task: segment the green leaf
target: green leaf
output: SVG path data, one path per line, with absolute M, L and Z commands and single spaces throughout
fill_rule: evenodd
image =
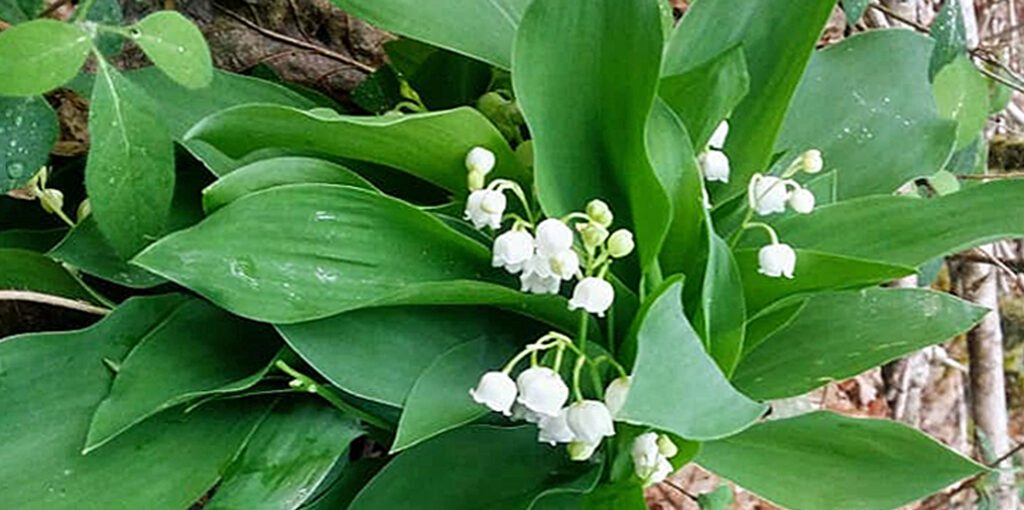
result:
M 475 104 L 477 98 L 487 92 L 492 80 L 493 71 L 490 65 L 458 54 L 443 50 L 437 50 L 424 60 L 410 77 L 409 81 L 427 107 L 432 110 L 446 109 Z
M 185 138 L 207 142 L 230 157 L 240 157 L 257 150 L 271 147 L 308 151 L 382 164 L 399 169 L 438 185 L 459 196 L 467 194 L 465 154 L 476 145 L 486 147 L 497 155 L 497 165 L 492 176 L 526 181 L 530 176 L 518 162 L 502 136 L 484 116 L 474 109 L 464 108 L 431 113 L 372 117 L 345 116 L 323 109 L 308 112 L 282 106 L 253 105 L 234 108 L 207 117 L 192 129 Z
M 345 167 L 322 159 L 299 157 L 281 157 L 257 161 L 233 171 L 203 190 L 203 206 L 207 213 L 211 213 L 237 199 L 256 192 L 288 184 L 311 183 L 319 183 L 345 185 L 368 189 L 375 189 L 369 182 Z
M 254 432 L 245 449 L 225 472 L 224 480 L 209 503 L 203 507 L 207 510 L 296 510 L 312 496 L 315 489 L 327 477 L 334 463 L 347 461 L 342 457 L 348 450 L 349 444 L 364 433 L 355 421 L 314 397 L 300 397 L 279 402 Z
M 945 0 L 942 6 L 933 21 L 930 30 L 930 35 L 935 41 L 934 49 L 930 56 L 929 69 L 929 78 L 934 78 L 948 64 L 966 53 L 966 29 L 959 0 Z
M 3 269 L 0 273 L 0 290 L 29 291 L 72 299 L 91 302 L 95 300 L 89 291 L 61 265 L 46 257 L 36 252 L 22 249 L 10 248 L 0 248 L 0 265 Z
M 12 337 L 0 342 L 0 364 L 3 368 L 4 391 L 0 392 L 0 433 L 5 438 L 4 462 L 0 463 L 0 498 L 7 507 L 29 510 L 94 510 L 120 508 L 145 508 L 155 510 L 180 510 L 189 506 L 216 483 L 223 466 L 234 456 L 265 408 L 249 400 L 210 405 L 186 416 L 172 410 L 147 421 L 103 448 L 85 456 L 80 453 L 94 407 L 105 397 L 113 376 L 103 360 L 120 361 L 151 328 L 159 323 L 183 299 L 179 295 L 130 299 L 101 322 L 83 331 L 31 334 Z
M 47 255 L 58 261 L 74 266 L 83 272 L 127 287 L 139 289 L 151 288 L 166 282 L 163 278 L 139 267 L 131 265 L 113 249 L 100 231 L 94 216 L 90 215 L 78 223 Z
M 459 0 L 436 0 L 429 2 L 414 0 L 376 0 L 372 2 L 353 0 L 332 0 L 334 4 L 346 11 L 382 29 L 479 59 L 502 68 L 509 68 L 514 38 L 519 21 L 530 0 L 491 0 L 469 3 Z
M 455 346 L 436 358 L 421 374 L 408 393 L 394 443 L 391 448 L 392 453 L 406 449 L 440 434 L 470 422 L 489 413 L 490 409 L 473 401 L 467 391 L 474 387 L 481 374 L 491 370 L 499 369 L 516 352 L 516 348 L 522 342 L 511 342 L 507 337 L 505 342 L 496 342 L 493 338 L 483 337 Z
M 25 186 L 48 161 L 50 152 L 59 135 L 59 127 L 56 115 L 45 99 L 37 96 L 23 98 L 0 97 L 0 141 L 0 193 Z
M 96 0 L 91 5 L 85 17 L 86 21 L 93 22 L 103 25 L 118 27 L 123 24 L 123 14 L 120 3 L 116 0 Z M 121 52 L 124 44 L 124 39 L 121 34 L 107 31 L 98 31 L 94 43 L 101 53 L 108 57 L 117 55 Z
M 676 434 L 686 439 L 706 440 L 733 434 L 750 425 L 762 415 L 766 407 L 752 401 L 735 390 L 703 348 L 700 338 L 684 316 L 681 301 L 682 284 L 677 277 L 667 281 L 660 291 L 649 297 L 644 307 L 633 322 L 638 349 L 636 362 L 633 368 L 633 380 L 627 400 L 617 418 L 628 423 L 650 426 Z M 686 402 L 686 406 L 669 406 L 665 405 L 666 400 Z
M 1001 239 L 1024 236 L 1024 224 L 1020 220 L 1024 215 L 1024 181 L 1002 181 L 977 185 L 956 193 L 932 199 L 892 196 L 866 197 L 820 208 L 810 215 L 789 217 L 778 222 L 775 226 L 781 238 L 793 246 L 845 256 L 915 267 L 936 257 Z M 842 231 L 846 235 L 834 235 Z
M 722 120 L 727 119 L 750 89 L 750 78 L 747 72 L 746 61 L 742 48 L 737 46 L 686 72 L 662 78 L 659 88 L 659 95 L 681 119 L 689 131 L 693 146 L 702 148 L 706 146 L 714 131 Z
M 259 381 L 280 346 L 273 331 L 269 328 L 234 317 L 202 300 L 192 299 L 180 304 L 159 324 L 150 329 L 122 362 L 108 394 L 95 410 L 83 452 L 89 453 L 146 419 L 165 409 L 202 397 L 246 389 Z
M 750 79 L 750 89 L 730 118 L 730 134 L 726 148 L 732 167 L 732 177 L 723 195 L 732 196 L 744 190 L 752 173 L 763 171 L 768 165 L 776 137 L 797 85 L 804 73 L 804 68 L 835 5 L 837 0 L 809 0 L 798 2 L 786 2 L 739 0 L 695 1 L 671 37 L 666 49 L 662 71 L 663 76 L 677 75 L 694 69 L 736 46 L 742 46 Z
M 747 318 L 744 294 L 744 288 L 739 268 L 727 243 L 712 231 L 709 242 L 710 247 L 707 265 L 703 276 L 699 325 L 703 330 L 708 351 L 719 367 L 727 377 L 731 375 L 737 364 L 743 349 L 744 335 L 744 324 Z
M 27 96 L 40 95 L 64 84 L 75 76 L 85 61 L 91 47 L 91 37 L 77 26 L 50 19 L 40 19 L 16 25 L 0 33 L 0 76 L 5 77 L 0 83 L 0 95 Z
M 156 115 L 148 96 L 100 58 L 99 72 L 90 104 L 89 126 L 91 145 L 87 161 L 85 182 L 94 215 L 101 232 L 120 255 L 129 256 L 163 233 L 170 210 L 174 189 L 174 161 L 173 144 Z
M 329 485 L 325 483 L 323 492 L 313 496 L 301 509 L 306 510 L 332 510 L 347 509 L 358 493 L 376 474 L 386 463 L 384 458 L 363 458 L 351 463 L 342 457 L 335 469 L 338 473 L 330 480 L 325 480 Z
M 360 83 L 351 93 L 353 102 L 361 108 L 376 115 L 381 115 L 396 108 L 403 99 L 401 92 L 403 81 L 392 65 L 384 65 L 376 70 Z
M 586 510 L 645 510 L 649 507 L 645 504 L 643 487 L 635 481 L 630 481 L 614 484 L 605 484 L 600 486 L 595 490 L 583 496 L 581 509 Z
M 704 444 L 697 461 L 702 466 L 778 504 L 794 510 L 885 510 L 898 507 L 942 489 L 956 481 L 983 471 L 982 467 L 939 444 L 918 431 L 892 421 L 855 419 L 824 412 L 818 412 L 784 420 L 763 422 L 735 436 Z
M 149 15 L 128 29 L 130 36 L 156 66 L 171 78 L 183 86 L 193 89 L 205 87 L 212 81 L 213 68 L 210 53 L 203 35 L 193 23 L 176 11 L 160 11 Z
M 846 19 L 847 25 L 852 26 L 858 22 L 862 18 L 870 3 L 870 0 L 842 0 L 842 4 Z
M 732 382 L 744 393 L 756 399 L 776 399 L 799 395 L 832 381 L 850 377 L 910 352 L 947 340 L 969 329 L 986 314 L 987 310 L 946 294 L 923 289 L 875 289 L 816 294 L 807 300 L 801 311 L 787 324 L 755 345 L 750 345 L 733 376 Z
M 578 477 L 589 470 L 588 464 L 570 461 L 562 448 L 551 447 L 536 441 L 536 427 L 501 428 L 486 426 L 470 426 L 457 429 L 402 453 L 393 460 L 363 489 L 350 506 L 349 510 L 379 510 L 407 506 L 411 500 L 420 508 L 455 510 L 487 508 L 494 510 L 509 510 L 527 508 L 536 496 L 547 489 Z M 430 472 L 430 483 L 424 484 L 421 476 Z
M 60 241 L 66 233 L 66 229 L 59 228 L 44 230 L 18 229 L 4 230 L 0 231 L 0 248 L 9 248 L 20 249 L 38 252 L 45 252 Z
M 989 113 L 989 98 L 988 81 L 964 55 L 955 59 L 935 76 L 933 87 L 936 103 L 941 116 L 957 122 L 956 135 L 956 149 L 963 149 L 977 138 L 984 128 Z
M 552 0 L 533 0 L 526 12 L 517 35 L 513 67 L 513 80 L 517 99 L 533 136 L 536 186 L 541 207 L 552 217 L 583 209 L 589 201 L 597 197 L 609 203 L 620 224 L 630 226 L 636 235 L 641 269 L 645 269 L 656 257 L 665 238 L 670 216 L 670 204 L 647 157 L 645 129 L 655 96 L 662 44 L 660 13 L 656 2 L 644 0 L 603 0 L 589 3 Z M 602 48 L 597 59 L 595 48 Z
M 22 23 L 33 19 L 42 11 L 42 0 L 0 0 L 0 19 L 12 24 Z
M 729 510 L 732 506 L 734 499 L 732 490 L 728 485 L 720 484 L 717 488 L 710 492 L 699 495 L 697 499 L 698 504 L 702 510 Z
M 401 408 L 408 394 L 423 371 L 447 352 L 472 340 L 486 338 L 495 345 L 520 344 L 541 332 L 539 325 L 512 314 L 476 307 L 405 306 L 373 308 L 344 313 L 327 319 L 277 327 L 293 349 L 334 385 L 356 396 Z M 465 390 L 475 385 L 475 378 Z
M 837 171 L 836 199 L 845 199 L 868 194 L 888 194 L 915 177 L 930 175 L 942 168 L 953 146 L 955 123 L 940 118 L 933 97 L 920 91 L 930 89 L 925 63 L 932 45 L 929 39 L 907 30 L 877 30 L 854 36 L 815 54 L 796 93 L 775 146 L 775 151 L 818 149 L 823 153 L 825 168 Z
M 752 314 L 786 297 L 827 290 L 837 290 L 873 286 L 915 273 L 914 267 L 889 264 L 802 249 L 797 249 L 797 264 L 794 279 L 768 277 L 759 273 L 758 249 L 741 249 L 734 254 L 740 271 L 747 306 Z

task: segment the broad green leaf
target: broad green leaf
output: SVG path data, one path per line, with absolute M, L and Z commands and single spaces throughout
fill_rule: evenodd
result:
M 1024 200 L 1024 181 L 1000 181 L 973 186 L 960 192 L 932 199 L 895 196 L 866 197 L 820 208 L 810 215 L 789 217 L 775 224 L 781 238 L 793 246 L 846 256 L 915 267 L 936 257 L 1001 239 L 1024 236 Z
M 862 17 L 870 4 L 870 0 L 843 0 L 841 1 L 846 18 L 847 25 L 852 26 L 858 22 Z
M 89 453 L 135 425 L 163 410 L 201 397 L 246 389 L 259 381 L 280 346 L 272 329 L 234 317 L 202 300 L 193 299 L 183 302 L 160 323 L 147 333 L 120 364 L 109 393 L 96 409 L 86 440 L 85 452 Z
M 474 401 L 467 392 L 474 387 L 483 373 L 501 368 L 515 353 L 517 347 L 523 342 L 512 342 L 507 337 L 505 342 L 498 342 L 489 337 L 482 337 L 455 346 L 436 358 L 420 375 L 406 397 L 395 440 L 391 448 L 392 453 L 403 450 L 488 414 L 490 410 Z
M 0 194 L 24 186 L 48 161 L 50 151 L 57 139 L 59 128 L 56 115 L 45 99 L 38 96 L 21 98 L 0 96 L 0 175 Z
M 752 314 L 779 300 L 791 296 L 826 290 L 835 290 L 873 286 L 915 273 L 914 267 L 889 264 L 797 248 L 797 265 L 793 279 L 767 277 L 759 272 L 758 249 L 743 249 L 736 251 L 735 255 L 742 279 L 746 304 Z
M 704 444 L 697 461 L 700 465 L 780 505 L 793 510 L 888 510 L 924 497 L 966 477 L 982 472 L 984 468 L 959 455 L 917 431 L 892 421 L 856 419 L 819 411 L 789 419 L 763 422 L 735 436 Z
M 414 0 L 376 0 L 369 2 L 354 0 L 332 0 L 334 4 L 346 11 L 382 29 L 473 57 L 506 69 L 510 67 L 512 48 L 517 26 L 530 0 L 490 0 L 467 2 L 460 0 L 436 0 L 429 2 Z
M 915 177 L 930 175 L 942 168 L 953 146 L 955 123 L 940 118 L 933 96 L 921 90 L 930 90 L 926 62 L 933 43 L 927 38 L 907 30 L 875 30 L 855 36 L 815 53 L 796 92 L 775 146 L 775 152 L 804 150 L 814 148 L 821 150 L 826 169 L 837 171 L 836 191 L 838 200 L 869 194 L 888 194 Z
M 637 343 L 637 357 L 632 371 L 633 381 L 626 403 L 616 418 L 629 423 L 649 426 L 676 434 L 686 439 L 706 440 L 734 434 L 753 423 L 765 411 L 765 406 L 752 401 L 734 389 L 703 348 L 700 338 L 690 325 L 683 313 L 681 301 L 682 285 L 677 277 L 667 281 L 660 291 L 648 297 L 647 303 L 634 320 L 634 330 Z M 684 406 L 665 405 L 666 401 L 686 402 Z
M 934 78 L 933 91 L 940 116 L 957 122 L 956 135 L 956 149 L 963 149 L 977 138 L 984 128 L 989 113 L 989 98 L 988 81 L 974 66 L 968 58 L 961 56 L 942 68 Z
M 85 17 L 86 21 L 93 22 L 104 25 L 117 27 L 123 24 L 123 14 L 120 2 L 116 0 L 96 0 L 91 5 Z M 120 53 L 124 44 L 124 38 L 121 34 L 105 31 L 98 31 L 94 43 L 97 49 L 104 55 L 110 57 Z
M 90 36 L 77 26 L 50 19 L 40 19 L 16 25 L 0 33 L 0 76 L 4 77 L 0 82 L 0 95 L 25 96 L 40 95 L 64 84 L 75 76 L 85 61 L 91 47 Z
M 591 199 L 599 198 L 608 202 L 616 216 L 618 224 L 629 226 L 636 233 L 641 270 L 654 261 L 666 236 L 671 206 L 647 157 L 645 131 L 656 92 L 663 40 L 657 2 L 645 0 L 602 0 L 588 3 L 553 0 L 533 0 L 526 12 L 517 35 L 513 67 L 513 81 L 517 99 L 533 136 L 535 182 L 541 206 L 550 217 L 582 210 Z
M 392 65 L 384 65 L 376 70 L 360 83 L 351 93 L 353 102 L 367 112 L 377 115 L 381 115 L 394 109 L 404 100 L 402 93 L 403 79 Z
M 704 331 L 704 337 L 709 353 L 726 376 L 730 376 L 738 363 L 743 348 L 744 336 L 744 324 L 747 317 L 744 296 L 744 288 L 739 268 L 727 243 L 716 234 L 711 232 L 709 242 L 709 256 L 702 283 L 700 318 L 699 325 Z
M 348 510 L 377 510 L 403 507 L 414 501 L 417 508 L 456 510 L 488 508 L 494 510 L 517 510 L 528 507 L 537 495 L 549 488 L 574 479 L 588 471 L 588 464 L 570 461 L 562 448 L 551 447 L 536 441 L 536 427 L 501 428 L 486 426 L 470 426 L 457 429 L 402 453 L 393 460 L 359 493 Z M 423 473 L 430 473 L 429 483 L 423 483 Z
M 987 311 L 950 295 L 923 289 L 875 289 L 816 294 L 807 300 L 801 311 L 789 323 L 755 345 L 750 346 L 733 375 L 732 382 L 742 391 L 753 398 L 765 400 L 799 395 L 832 381 L 850 377 L 910 352 L 947 340 L 969 329 L 983 317 Z
M 358 493 L 376 474 L 386 463 L 387 459 L 370 457 L 351 462 L 344 458 L 340 459 L 334 470 L 339 471 L 330 479 L 325 481 L 322 492 L 313 496 L 306 504 L 300 507 L 304 510 L 332 510 L 347 509 Z
M 697 499 L 698 504 L 702 510 L 728 510 L 732 507 L 734 499 L 732 489 L 728 485 L 720 484 L 717 488 L 710 492 L 699 495 Z
M 74 266 L 83 272 L 127 287 L 141 289 L 154 287 L 167 281 L 163 278 L 139 267 L 131 265 L 113 249 L 100 231 L 94 216 L 91 215 L 78 223 L 48 255 L 58 261 Z
M 104 360 L 120 362 L 138 340 L 163 319 L 183 299 L 179 295 L 130 299 L 104 320 L 90 328 L 72 332 L 27 334 L 0 341 L 0 361 L 4 391 L 0 392 L 0 434 L 5 438 L 4 462 L 0 463 L 0 500 L 7 506 L 21 510 L 100 510 L 136 508 L 159 510 L 185 509 L 215 484 L 223 467 L 235 455 L 264 409 L 249 400 L 207 406 L 187 416 L 172 410 L 147 421 L 101 449 L 85 456 L 80 453 L 94 407 L 105 397 L 113 375 Z
M 60 241 L 68 230 L 61 228 L 44 230 L 18 229 L 4 230 L 0 231 L 0 248 L 7 248 L 28 250 L 42 253 L 47 251 Z
M 0 290 L 29 291 L 83 301 L 94 301 L 93 297 L 87 289 L 61 265 L 46 257 L 36 252 L 17 248 L 0 248 Z
M 943 4 L 933 21 L 930 30 L 930 35 L 935 41 L 934 49 L 930 56 L 929 67 L 929 78 L 936 77 L 942 68 L 966 52 L 967 39 L 966 28 L 959 0 L 944 0 Z
M 283 185 L 305 183 L 320 183 L 346 185 L 374 190 L 372 185 L 357 174 L 342 166 L 322 159 L 299 157 L 281 157 L 257 161 L 233 171 L 203 190 L 203 208 L 210 213 L 245 195 Z
M 410 77 L 409 81 L 427 107 L 432 110 L 440 110 L 475 104 L 478 97 L 487 92 L 493 77 L 492 67 L 477 60 L 444 50 L 437 50 L 424 60 Z
M 677 75 L 694 69 L 738 45 L 742 46 L 750 81 L 750 90 L 734 111 L 730 119 L 731 130 L 726 149 L 732 163 L 732 178 L 722 196 L 730 196 L 745 190 L 749 177 L 755 172 L 761 172 L 768 166 L 776 136 L 820 33 L 836 4 L 836 0 L 810 0 L 783 2 L 768 0 L 703 0 L 693 3 L 668 43 L 662 68 L 662 76 Z
M 543 333 L 539 325 L 508 313 L 474 307 L 405 306 L 373 308 L 349 312 L 317 321 L 278 326 L 279 331 L 293 349 L 334 385 L 356 396 L 396 407 L 402 407 L 408 394 L 423 371 L 448 350 L 469 341 L 484 338 L 496 345 L 512 343 L 522 344 Z
M 643 487 L 635 480 L 633 481 L 602 485 L 592 492 L 585 494 L 582 498 L 581 510 L 645 510 L 649 507 L 645 503 Z
M 718 124 L 729 116 L 747 93 L 750 87 L 750 78 L 747 72 L 746 62 L 742 48 L 738 46 L 706 62 L 683 73 L 662 78 L 658 89 L 659 95 L 679 116 L 689 131 L 693 146 L 702 148 L 706 146 Z
M 326 478 L 335 462 L 346 462 L 341 458 L 348 450 L 349 444 L 364 433 L 354 421 L 315 397 L 299 397 L 278 402 L 267 417 L 257 428 L 241 454 L 225 472 L 224 479 L 211 500 L 203 508 L 207 510 L 295 510 L 312 497 L 314 489 Z
M 176 11 L 160 11 L 149 15 L 128 29 L 129 34 L 135 42 L 158 68 L 179 84 L 192 89 L 203 88 L 211 82 L 213 69 L 210 53 L 203 35 L 193 23 Z
M 42 0 L 0 0 L 0 19 L 12 24 L 22 23 L 31 20 L 37 16 L 43 8 L 43 4 Z
M 497 165 L 491 177 L 502 177 L 525 181 L 529 177 L 499 132 L 476 109 L 464 108 L 430 113 L 373 117 L 348 116 L 321 109 L 308 112 L 283 106 L 252 105 L 233 108 L 205 118 L 186 135 L 186 139 L 197 140 L 210 144 L 228 156 L 237 158 L 258 150 L 272 147 L 306 151 L 316 151 L 328 155 L 372 162 L 399 169 L 438 185 L 459 196 L 467 194 L 465 155 L 474 146 L 484 146 L 497 155 Z
M 90 106 L 89 125 L 92 145 L 87 160 L 85 181 L 93 214 L 101 231 L 114 249 L 122 256 L 132 255 L 162 233 L 166 226 L 174 190 L 174 163 L 173 142 L 164 129 L 148 97 L 101 58 Z

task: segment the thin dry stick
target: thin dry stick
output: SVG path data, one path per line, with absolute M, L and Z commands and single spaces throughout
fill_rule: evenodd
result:
M 991 264 L 1001 270 L 1009 276 L 1014 284 L 1020 292 L 1024 293 L 1024 283 L 1021 282 L 1021 276 L 1006 265 L 1002 260 L 983 250 L 974 247 L 971 252 L 984 258 Z
M 52 14 L 58 9 L 63 6 L 71 3 L 71 0 L 58 0 L 52 4 L 45 9 L 38 17 L 41 18 L 49 17 Z
M 688 498 L 692 501 L 696 503 L 698 502 L 698 498 L 671 480 L 665 479 L 661 483 L 666 485 L 674 489 L 682 494 Z
M 233 18 L 247 27 L 269 38 L 282 42 L 306 49 L 357 68 L 369 74 L 374 72 L 375 68 L 338 52 L 270 30 L 256 24 L 226 8 L 214 3 L 214 7 L 218 10 Z
M 0 290 L 0 301 L 27 301 L 56 306 L 75 310 L 90 314 L 101 315 L 106 315 L 110 313 L 110 309 L 71 299 L 52 295 L 29 291 Z
M 1011 179 L 1024 178 L 1024 172 L 1002 172 L 1004 173 L 977 175 L 958 175 L 957 177 L 962 180 L 988 180 Z

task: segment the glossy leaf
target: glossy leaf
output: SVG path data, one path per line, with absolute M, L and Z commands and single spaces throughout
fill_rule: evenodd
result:
M 103 510 L 115 508 L 144 508 L 156 510 L 179 510 L 190 505 L 216 483 L 222 468 L 235 454 L 264 410 L 252 401 L 237 401 L 207 406 L 187 416 L 173 410 L 151 419 L 91 455 L 80 454 L 93 409 L 105 396 L 113 375 L 103 360 L 120 361 L 133 345 L 182 301 L 177 295 L 131 299 L 102 321 L 88 329 L 73 332 L 29 334 L 9 338 L 0 343 L 0 360 L 4 390 L 0 395 L 0 431 L 5 439 L 4 463 L 0 463 L 0 499 L 9 507 L 27 510 Z M 59 377 L 42 368 L 59 361 L 61 372 Z
M 734 111 L 730 119 L 731 130 L 726 149 L 732 163 L 732 177 L 728 186 L 721 195 L 730 196 L 745 190 L 750 175 L 765 170 L 773 151 L 773 144 L 795 90 L 820 33 L 836 4 L 836 0 L 808 0 L 797 2 L 735 0 L 695 1 L 677 27 L 666 48 L 662 76 L 671 76 L 692 70 L 738 45 L 742 46 L 750 79 L 750 90 Z
M 10 248 L 0 248 L 0 284 L 0 290 L 12 290 L 29 291 L 83 301 L 94 301 L 93 297 L 83 285 L 58 263 L 36 252 L 22 249 Z
M 0 95 L 25 96 L 40 95 L 64 84 L 75 76 L 85 61 L 91 47 L 91 37 L 76 25 L 49 19 L 40 19 L 16 25 L 0 33 L 0 76 L 5 77 L 0 83 Z
M 728 117 L 750 89 L 750 81 L 742 48 L 737 46 L 706 62 L 683 73 L 662 78 L 658 89 L 659 95 L 681 119 L 689 132 L 693 147 L 705 147 L 720 122 Z
M 342 166 L 326 160 L 302 157 L 281 157 L 257 161 L 233 171 L 203 190 L 203 207 L 209 214 L 233 201 L 246 195 L 274 187 L 290 184 L 315 183 L 346 185 L 374 190 L 372 185 L 357 174 Z
M 120 3 L 116 0 L 96 0 L 91 5 L 85 17 L 86 21 L 115 27 L 123 25 L 123 14 Z M 95 47 L 105 56 L 114 56 L 121 52 L 124 45 L 124 38 L 121 34 L 99 30 L 94 40 Z
M 334 468 L 339 471 L 331 480 L 324 480 L 330 484 L 324 487 L 321 493 L 313 496 L 301 509 L 305 510 L 330 510 L 347 509 L 358 493 L 376 474 L 386 463 L 386 459 L 380 458 L 363 458 L 350 463 L 347 459 L 341 458 L 338 463 L 343 463 Z
M 933 21 L 930 30 L 930 35 L 935 41 L 935 47 L 930 57 L 929 70 L 929 77 L 936 77 L 943 67 L 952 62 L 958 57 L 966 53 L 967 37 L 966 28 L 959 0 L 944 0 L 942 6 Z
M 576 478 L 589 470 L 587 464 L 570 461 L 562 449 L 536 442 L 536 427 L 501 428 L 486 426 L 469 426 L 452 431 L 401 454 L 392 461 L 362 490 L 350 506 L 349 510 L 380 510 L 401 507 L 414 500 L 417 507 L 456 510 L 486 508 L 496 510 L 509 510 L 527 508 L 536 496 L 550 487 Z M 430 472 L 430 483 L 424 485 L 421 475 Z
M 1019 200 L 1024 192 L 1024 181 L 1003 181 L 974 186 L 959 192 L 929 200 L 901 196 L 867 197 L 820 208 L 810 215 L 789 217 L 775 224 L 780 236 L 793 246 L 846 256 L 915 267 L 936 257 L 955 252 L 996 240 L 1024 236 L 1024 201 Z M 833 235 L 844 231 L 847 235 Z
M 36 17 L 42 9 L 42 0 L 0 0 L 0 18 L 11 24 L 23 23 Z
M 852 26 L 860 20 L 866 11 L 870 3 L 870 0 L 843 0 L 841 1 L 846 19 L 847 25 Z
M 586 510 L 646 510 L 648 507 L 645 502 L 643 487 L 635 481 L 622 483 L 602 485 L 594 491 L 583 496 L 581 509 Z
M 117 254 L 100 231 L 94 217 L 89 216 L 77 224 L 48 255 L 58 261 L 69 264 L 88 274 L 132 288 L 151 288 L 167 281 L 163 278 L 139 267 L 128 264 L 124 258 Z
M 796 316 L 786 325 L 758 343 L 749 347 L 733 376 L 732 382 L 744 393 L 756 399 L 776 399 L 799 395 L 832 381 L 850 377 L 903 355 L 933 344 L 940 343 L 968 330 L 984 316 L 987 311 L 950 295 L 923 289 L 875 289 L 817 294 L 811 297 Z
M 474 387 L 483 373 L 501 368 L 515 353 L 520 342 L 512 342 L 507 337 L 505 342 L 498 342 L 491 338 L 484 337 L 457 345 L 436 358 L 419 376 L 407 396 L 394 443 L 390 452 L 397 452 L 418 444 L 435 436 L 470 422 L 491 412 L 488 408 L 477 403 L 470 397 L 468 390 Z
M 926 64 L 932 45 L 929 39 L 907 30 L 877 30 L 854 36 L 815 54 L 795 95 L 775 146 L 775 151 L 817 149 L 822 152 L 826 170 L 836 170 L 835 199 L 840 200 L 870 194 L 889 194 L 914 177 L 930 175 L 942 168 L 953 146 L 955 123 L 940 118 L 933 97 L 920 91 L 930 89 Z M 826 202 L 825 197 L 819 196 L 819 202 Z
M 987 120 L 989 109 L 989 97 L 988 82 L 966 57 L 960 57 L 947 65 L 935 76 L 933 90 L 939 113 L 944 117 L 957 122 L 956 135 L 956 149 L 964 149 L 981 134 Z
M 589 201 L 597 197 L 609 203 L 620 225 L 629 226 L 636 234 L 641 269 L 645 269 L 656 258 L 668 228 L 670 204 L 647 157 L 645 130 L 655 96 L 662 44 L 660 13 L 656 2 L 644 0 L 603 0 L 589 3 L 552 0 L 533 0 L 526 12 L 517 35 L 513 67 L 513 82 L 518 101 L 533 136 L 535 182 L 541 206 L 549 216 L 560 216 L 583 209 Z M 599 59 L 594 48 L 602 48 Z
M 427 107 L 432 110 L 439 110 L 475 104 L 477 98 L 487 92 L 493 77 L 493 72 L 491 66 L 477 60 L 444 50 L 436 50 L 419 65 L 415 73 L 409 76 L 409 81 Z
M 915 430 L 891 421 L 854 419 L 824 412 L 819 412 L 783 420 L 763 422 L 735 436 L 704 444 L 697 461 L 702 466 L 782 506 L 795 510 L 888 510 L 924 497 L 966 477 L 982 472 L 984 468 L 959 455 Z
M 203 508 L 207 510 L 295 510 L 312 497 L 315 488 L 325 479 L 336 462 L 346 462 L 342 457 L 348 450 L 350 443 L 364 433 L 355 421 L 314 397 L 300 397 L 279 402 L 254 432 L 245 449 L 225 472 L 224 479 L 211 500 Z
M 727 436 L 743 429 L 755 421 L 765 411 L 765 406 L 752 401 L 734 389 L 703 348 L 700 338 L 690 325 L 683 313 L 681 299 L 682 284 L 677 278 L 666 282 L 660 291 L 648 298 L 647 304 L 637 316 L 633 328 L 637 344 L 637 357 L 632 371 L 633 382 L 626 402 L 617 419 L 638 425 L 645 425 L 676 434 L 686 439 L 704 440 Z M 666 400 L 686 402 L 685 406 L 665 406 Z
M 399 169 L 438 185 L 459 196 L 467 194 L 465 158 L 468 151 L 475 146 L 487 147 L 497 155 L 497 165 L 491 177 L 502 177 L 525 181 L 529 176 L 516 159 L 502 136 L 485 117 L 474 109 L 464 108 L 430 113 L 373 117 L 346 116 L 322 109 L 308 112 L 282 106 L 252 105 L 229 109 L 206 118 L 192 129 L 185 138 L 207 142 L 230 157 L 238 158 L 257 150 L 271 147 L 318 152 L 329 155 L 372 162 Z
M 7 248 L 20 249 L 38 252 L 45 252 L 57 243 L 64 237 L 66 230 L 61 228 L 41 230 L 22 229 L 0 230 L 0 248 Z
M 162 321 L 147 333 L 120 364 L 109 393 L 96 409 L 86 440 L 85 453 L 92 451 L 151 416 L 163 410 L 201 397 L 245 389 L 257 383 L 280 347 L 275 334 L 269 328 L 234 317 L 202 300 L 192 299 L 181 303 Z
M 349 312 L 318 321 L 279 326 L 279 330 L 291 347 L 307 362 L 336 386 L 356 396 L 401 408 L 408 394 L 424 370 L 447 351 L 471 340 L 486 338 L 495 345 L 526 342 L 542 332 L 539 325 L 508 313 L 473 307 L 405 306 L 373 308 Z
M 346 11 L 382 29 L 473 57 L 506 69 L 510 67 L 512 48 L 517 26 L 530 0 L 489 0 L 469 3 L 458 0 L 437 0 L 429 2 L 414 0 L 376 0 L 370 3 L 354 0 L 332 0 L 334 4 Z
M 743 349 L 744 335 L 744 324 L 747 317 L 744 296 L 744 288 L 739 268 L 727 243 L 716 234 L 712 233 L 709 240 L 709 253 L 707 265 L 703 277 L 700 320 L 699 324 L 704 330 L 704 338 L 710 354 L 725 375 L 730 377 L 738 362 Z
M 213 68 L 210 53 L 203 35 L 193 23 L 176 11 L 160 11 L 149 15 L 128 29 L 133 40 L 157 67 L 175 81 L 184 86 L 192 89 L 205 87 L 212 79 Z
M 5 97 L 0 96 L 0 173 L 0 193 L 23 187 L 48 161 L 50 151 L 57 139 L 59 128 L 56 115 L 44 98 L 35 96 L 25 98 Z
M 174 164 L 173 143 L 163 127 L 147 96 L 101 59 L 90 105 L 89 123 L 91 138 L 91 149 L 88 154 L 85 180 L 93 214 L 101 231 L 114 249 L 122 256 L 132 255 L 164 231 L 170 210 L 174 187 Z

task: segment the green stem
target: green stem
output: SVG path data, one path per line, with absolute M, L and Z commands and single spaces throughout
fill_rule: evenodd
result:
M 580 311 L 580 320 L 577 339 L 580 354 L 585 358 L 587 354 L 587 345 L 588 325 L 589 313 L 584 310 Z
M 584 365 L 587 359 L 583 356 L 578 356 L 573 369 L 573 389 L 576 401 L 579 402 L 584 400 L 583 398 L 579 380 L 583 365 Z
M 277 368 L 294 378 L 299 384 L 296 389 L 316 394 L 341 411 L 351 415 L 376 427 L 390 432 L 394 432 L 394 426 L 387 422 L 348 403 L 330 389 L 321 385 L 308 376 L 291 367 L 284 360 L 279 360 L 275 362 Z
M 72 21 L 79 22 L 84 21 L 89 11 L 92 7 L 96 0 L 84 0 L 81 4 L 77 6 L 75 11 L 74 16 Z
M 615 316 L 615 307 L 613 306 L 608 309 L 607 314 L 606 325 L 607 331 L 606 335 L 609 352 L 612 356 L 616 355 L 617 344 L 615 334 L 614 324 Z

